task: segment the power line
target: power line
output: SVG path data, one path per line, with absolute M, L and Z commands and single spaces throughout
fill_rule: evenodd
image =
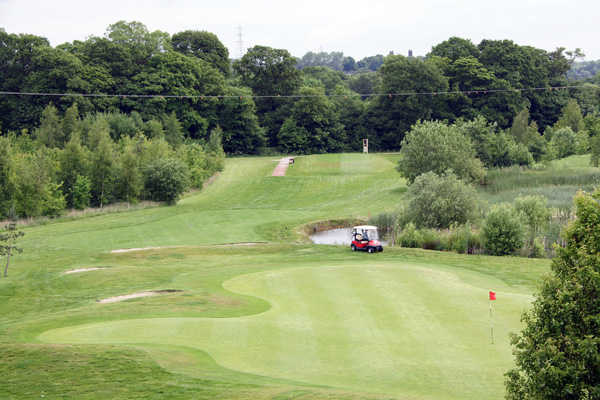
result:
M 482 95 L 502 93 L 517 93 L 541 91 L 549 91 L 569 89 L 600 89 L 598 86 L 580 86 L 569 85 L 565 86 L 553 86 L 510 89 L 490 89 L 468 90 L 443 91 L 423 92 L 415 92 L 409 91 L 405 92 L 383 93 L 364 93 L 326 94 L 304 95 L 300 94 L 282 95 L 278 94 L 266 95 L 182 95 L 166 94 L 162 95 L 158 94 L 135 94 L 131 93 L 123 94 L 89 93 L 64 93 L 0 91 L 0 95 L 7 96 L 50 97 L 74 97 L 97 98 L 143 98 L 182 99 L 230 99 L 237 98 L 241 99 L 246 98 L 307 98 L 330 97 L 338 98 L 359 97 L 397 97 L 451 95 L 463 94 L 468 95 Z

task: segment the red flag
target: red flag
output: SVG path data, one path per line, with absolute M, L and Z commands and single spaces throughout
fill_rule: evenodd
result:
M 490 301 L 495 300 L 496 300 L 496 293 L 493 291 L 489 291 L 489 299 Z

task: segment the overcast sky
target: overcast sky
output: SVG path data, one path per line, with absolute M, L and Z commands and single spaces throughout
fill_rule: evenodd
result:
M 31 0 L 0 0 L 0 27 L 11 33 L 30 33 L 46 37 L 54 45 L 75 40 L 82 40 L 91 35 L 102 36 L 108 25 L 119 20 L 143 22 L 150 30 L 161 30 L 172 34 L 187 29 L 211 31 L 229 48 L 231 57 L 239 56 L 238 26 L 242 26 L 242 35 L 245 49 L 257 44 L 288 49 L 294 55 L 300 57 L 309 51 L 340 51 L 357 59 L 370 55 L 394 53 L 405 54 L 412 49 L 416 55 L 425 55 L 434 45 L 454 36 L 471 39 L 476 45 L 483 39 L 510 39 L 521 45 L 530 45 L 548 50 L 561 46 L 570 49 L 581 47 L 589 60 L 600 59 L 600 1 L 596 0 L 493 0 L 420 0 L 405 1 L 361 0 L 248 1 L 234 0 L 149 0 L 145 1 L 111 0 L 92 1 L 76 0 L 35 1 Z

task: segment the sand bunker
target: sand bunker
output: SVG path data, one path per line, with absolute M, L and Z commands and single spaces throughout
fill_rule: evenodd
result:
M 123 253 L 139 251 L 151 250 L 164 249 L 181 247 L 183 246 L 157 246 L 159 247 L 154 247 L 134 248 L 120 249 L 112 250 L 111 253 Z
M 214 246 L 223 247 L 244 246 L 251 246 L 263 244 L 265 244 L 268 242 L 241 242 L 237 243 L 234 243 L 218 244 Z
M 164 290 L 148 291 L 134 293 L 126 295 L 116 296 L 96 301 L 99 303 L 113 303 L 137 298 L 154 296 L 162 294 L 172 293 L 176 292 L 180 292 L 183 290 L 168 289 Z
M 121 249 L 112 250 L 111 253 L 126 253 L 131 252 L 151 250 L 169 249 L 185 247 L 187 246 L 159 246 L 157 247 L 131 248 Z M 220 247 L 241 246 L 251 246 L 265 244 L 268 242 L 239 242 L 237 243 L 228 243 L 209 245 L 204 245 L 199 247 L 209 247 L 216 246 Z
M 89 268 L 80 268 L 67 271 L 63 272 L 63 274 L 69 274 L 85 272 L 98 270 L 105 269 L 107 268 L 103 267 L 91 267 Z

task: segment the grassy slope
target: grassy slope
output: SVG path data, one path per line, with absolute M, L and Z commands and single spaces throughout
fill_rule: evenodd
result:
M 12 362 L 0 365 L 0 372 L 10 377 L 0 387 L 19 399 L 52 387 L 55 397 L 82 397 L 90 387 L 104 388 L 103 396 L 86 393 L 87 397 L 151 397 L 164 392 L 173 397 L 272 398 L 362 398 L 367 392 L 419 398 L 459 398 L 502 397 L 502 374 L 512 363 L 506 334 L 519 328 L 519 317 L 539 276 L 547 270 L 548 262 L 402 250 L 389 251 L 373 256 L 325 246 L 273 244 L 250 247 L 216 247 L 209 244 L 254 241 L 286 241 L 299 224 L 326 218 L 363 216 L 395 207 L 405 187 L 394 170 L 393 157 L 355 154 L 300 157 L 284 179 L 269 176 L 276 162 L 268 158 L 229 159 L 226 172 L 204 192 L 182 200 L 178 206 L 88 218 L 27 229 L 23 244 L 27 251 L 16 259 L 9 279 L 0 281 L 0 335 L 2 358 Z M 142 290 L 173 288 L 184 292 L 114 304 L 98 305 L 95 299 Z M 491 286 L 500 293 L 497 312 L 497 345 L 490 346 L 485 292 Z M 169 245 L 185 247 L 120 254 L 108 254 L 109 249 Z M 63 270 L 91 266 L 107 266 L 104 270 L 65 276 Z M 69 346 L 25 345 L 18 342 L 36 342 L 39 334 L 43 341 L 73 344 Z M 146 391 L 135 379 L 147 375 L 149 370 L 153 378 Z M 52 364 L 46 375 L 30 374 L 31 368 Z M 69 371 L 69 362 L 93 374 Z M 106 384 L 124 374 L 120 385 Z M 127 342 L 129 347 L 112 345 Z

